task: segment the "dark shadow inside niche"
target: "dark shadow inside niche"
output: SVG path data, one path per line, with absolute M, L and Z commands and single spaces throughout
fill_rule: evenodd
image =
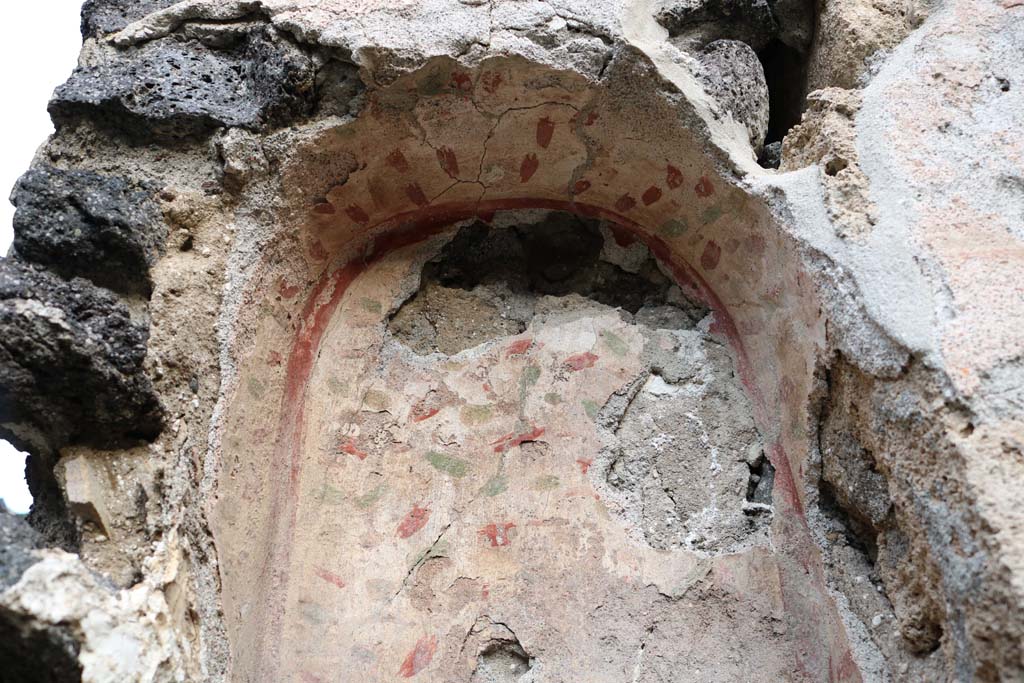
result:
M 68 510 L 63 493 L 53 471 L 57 459 L 43 455 L 32 454 L 27 457 L 26 470 L 26 480 L 33 499 L 31 510 L 27 516 L 27 521 L 45 540 L 47 546 L 61 548 L 67 552 L 76 553 L 80 550 L 80 537 L 78 529 Z
M 806 54 L 776 39 L 757 53 L 763 67 L 769 92 L 769 121 L 765 144 L 780 142 L 792 127 L 799 123 L 805 107 L 808 69 Z
M 806 100 L 809 62 L 815 33 L 818 25 L 819 3 L 814 0 L 662 0 L 656 7 L 655 18 L 668 32 L 670 42 L 686 52 L 698 54 L 711 43 L 721 40 L 741 41 L 754 50 L 761 64 L 769 94 L 769 125 L 759 162 L 763 167 L 778 168 L 780 162 L 781 142 L 788 131 L 800 121 Z
M 437 352 L 452 355 L 491 339 L 523 333 L 535 315 L 568 314 L 597 306 L 616 309 L 629 319 L 655 328 L 690 329 L 709 313 L 706 308 L 689 300 L 660 269 L 645 245 L 608 224 L 560 212 L 531 212 L 521 221 L 505 219 L 501 228 L 479 221 L 465 227 L 423 269 L 419 289 L 392 315 L 388 326 L 395 337 L 421 356 Z
M 478 656 L 477 666 L 472 676 L 471 683 L 511 683 L 519 680 L 523 677 L 533 668 L 529 656 L 518 641 L 519 640 L 500 640 L 490 643 Z
M 859 522 L 844 509 L 837 499 L 835 492 L 831 484 L 822 478 L 819 482 L 818 501 L 819 507 L 826 520 L 828 520 L 830 528 L 841 533 L 847 545 L 862 553 L 872 568 L 876 564 L 878 555 L 877 536 L 870 528 Z

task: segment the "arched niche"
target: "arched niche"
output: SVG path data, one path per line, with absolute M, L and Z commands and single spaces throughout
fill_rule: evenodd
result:
M 714 311 L 711 332 L 727 343 L 776 474 L 771 545 L 733 554 L 687 553 L 632 570 L 607 568 L 579 577 L 579 592 L 602 580 L 655 589 L 688 581 L 731 595 L 735 632 L 771 640 L 770 649 L 784 651 L 794 677 L 812 680 L 859 680 L 842 624 L 825 586 L 819 555 L 804 518 L 802 474 L 808 456 L 807 407 L 817 355 L 824 345 L 824 320 L 798 254 L 763 198 L 751 194 L 721 171 L 729 165 L 705 140 L 679 94 L 661 92 L 640 61 L 601 88 L 576 75 L 515 59 L 490 59 L 470 69 L 440 58 L 371 92 L 359 118 L 318 124 L 293 148 L 278 151 L 279 189 L 268 205 L 275 210 L 278 232 L 249 267 L 234 346 L 237 371 L 233 392 L 223 399 L 219 431 L 220 467 L 212 516 L 219 554 L 234 673 L 238 680 L 323 680 L 324 670 L 382 680 L 405 677 L 442 681 L 465 653 L 454 654 L 482 614 L 496 623 L 484 593 L 448 614 L 418 615 L 401 588 L 422 565 L 421 556 L 391 574 L 388 567 L 359 566 L 358 557 L 376 542 L 394 542 L 394 529 L 381 522 L 390 538 L 364 536 L 353 546 L 338 548 L 329 530 L 359 514 L 359 504 L 324 508 L 323 455 L 317 440 L 332 402 L 323 389 L 335 364 L 343 384 L 345 362 L 365 362 L 365 350 L 354 346 L 347 361 L 331 342 L 346 329 L 380 330 L 395 301 L 362 302 L 369 285 L 390 282 L 393 294 L 417 269 L 409 266 L 467 221 L 488 222 L 506 211 L 554 210 L 606 222 L 622 244 L 641 241 L 685 292 Z M 564 619 L 548 634 L 569 658 L 597 657 L 603 645 L 573 640 L 592 635 Z M 378 593 L 387 593 L 380 583 L 395 583 L 395 594 L 376 608 L 376 623 L 359 622 L 375 635 L 356 644 L 344 625 Z M 739 627 L 755 613 L 776 629 L 745 631 Z M 670 596 L 686 611 L 686 589 Z M 555 565 L 529 568 L 540 573 L 559 571 Z M 331 521 L 311 532 L 310 519 Z M 409 509 L 391 512 L 399 525 Z M 567 597 L 551 596 L 553 607 Z

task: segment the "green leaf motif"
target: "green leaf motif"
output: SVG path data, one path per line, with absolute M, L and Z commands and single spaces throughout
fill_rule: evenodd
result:
M 560 484 L 560 480 L 557 476 L 551 475 L 546 475 L 536 478 L 532 484 L 532 489 L 540 491 L 546 491 L 556 489 Z
M 508 489 L 508 480 L 506 476 L 501 474 L 497 474 L 490 479 L 489 479 L 481 489 L 480 494 L 485 496 L 492 497 L 496 496 Z
M 600 333 L 600 337 L 603 343 L 611 350 L 613 354 L 620 357 L 625 356 L 628 351 L 628 346 L 626 342 L 614 333 L 608 330 L 605 330 Z
M 384 493 L 386 488 L 383 484 L 379 484 L 372 490 L 356 498 L 355 501 L 356 505 L 361 509 L 366 509 L 370 507 L 380 500 Z
M 468 473 L 470 466 L 467 461 L 457 458 L 435 451 L 430 451 L 425 456 L 429 463 L 437 470 L 455 478 L 460 478 L 464 476 Z
M 476 425 L 481 424 L 491 419 L 493 412 L 491 406 L 487 405 L 476 405 L 470 404 L 463 407 L 460 412 L 461 421 L 465 424 L 470 425 Z
M 671 219 L 660 225 L 659 232 L 669 237 L 679 237 L 688 231 L 688 226 L 685 219 Z

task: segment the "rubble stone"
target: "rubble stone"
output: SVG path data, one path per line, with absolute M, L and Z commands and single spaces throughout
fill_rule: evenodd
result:
M 156 436 L 162 426 L 162 409 L 142 366 L 146 353 L 147 328 L 132 321 L 128 308 L 109 292 L 79 278 L 66 282 L 49 273 L 9 258 L 0 260 L 0 320 L 5 333 L 0 340 L 0 381 L 3 430 L 23 443 L 48 452 L 71 442 L 86 443 L 101 447 L 113 447 Z
M 44 265 L 66 278 L 83 277 L 102 287 L 121 292 L 147 295 L 151 288 L 150 267 L 155 263 L 166 236 L 166 227 L 149 191 L 130 187 L 124 179 L 107 177 L 85 171 L 65 171 L 50 167 L 39 167 L 28 172 L 19 180 L 11 199 L 17 208 L 14 220 L 14 247 L 20 258 Z

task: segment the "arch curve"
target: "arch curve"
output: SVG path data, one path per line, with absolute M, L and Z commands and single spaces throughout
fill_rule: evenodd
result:
M 291 561 L 300 505 L 311 489 L 303 477 L 311 384 L 329 330 L 345 321 L 343 301 L 365 272 L 469 219 L 489 222 L 496 213 L 538 208 L 608 221 L 621 243 L 640 240 L 687 294 L 705 303 L 715 314 L 711 332 L 727 342 L 776 472 L 772 549 L 699 560 L 712 585 L 739 593 L 768 588 L 797 660 L 795 669 L 816 680 L 859 680 L 839 616 L 825 586 L 819 553 L 804 519 L 801 475 L 808 455 L 807 406 L 817 356 L 824 347 L 824 323 L 816 296 L 791 242 L 766 200 L 735 184 L 724 161 L 701 145 L 671 96 L 645 82 L 641 67 L 598 86 L 577 75 L 514 59 L 499 58 L 471 68 L 440 58 L 374 92 L 359 118 L 320 124 L 297 147 L 275 151 L 281 171 L 275 209 L 281 241 L 272 241 L 248 272 L 247 335 L 234 341 L 240 359 L 234 394 L 227 399 L 221 435 L 223 471 L 213 518 L 222 565 L 225 604 L 238 673 L 291 672 L 296 663 L 293 620 L 330 621 L 321 608 L 311 607 L 294 591 L 293 571 L 313 572 L 338 588 L 350 581 L 329 568 Z M 410 644 L 409 661 L 433 658 L 439 633 Z M 249 546 L 253 538 L 266 540 L 260 552 Z M 259 423 L 257 440 L 241 437 Z M 403 277 L 400 271 L 385 268 L 388 277 Z M 404 662 L 384 666 L 404 671 Z M 615 89 L 631 88 L 628 99 Z

